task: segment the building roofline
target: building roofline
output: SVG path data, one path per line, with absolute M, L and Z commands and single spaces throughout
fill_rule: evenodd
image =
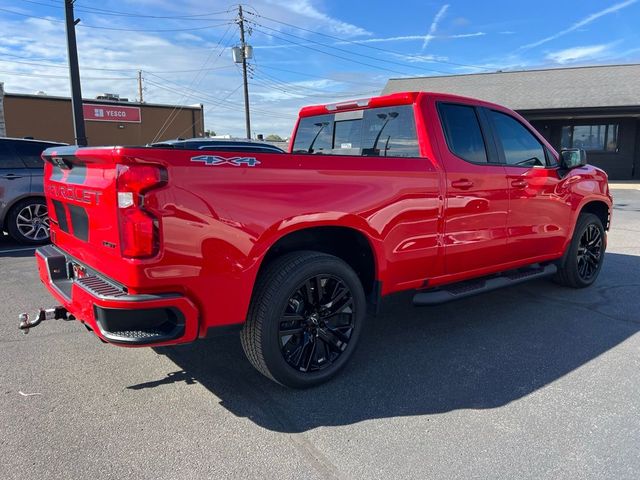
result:
M 4 140 L 15 141 L 19 141 L 39 143 L 47 143 L 62 146 L 67 146 L 68 144 L 63 142 L 46 140 L 40 139 L 20 137 L 16 137 L 0 136 L 0 141 Z
M 121 101 L 83 98 L 83 103 L 98 104 L 107 104 L 123 106 L 146 107 L 175 108 L 199 110 L 202 108 L 202 104 L 194 105 L 159 104 L 157 103 L 143 103 L 131 101 Z M 44 99 L 58 101 L 71 101 L 70 97 L 47 95 L 30 94 L 20 93 L 13 93 L 4 91 L 4 97 L 14 97 L 27 98 Z
M 412 80 L 428 78 L 442 78 L 461 77 L 485 75 L 514 74 L 519 74 L 535 72 L 558 71 L 604 68 L 619 67 L 640 67 L 640 63 L 627 63 L 625 64 L 590 65 L 584 66 L 563 67 L 551 68 L 537 68 L 526 70 L 490 71 L 492 72 L 478 72 L 462 74 L 439 75 L 427 76 L 395 77 L 388 78 L 388 82 L 395 80 Z

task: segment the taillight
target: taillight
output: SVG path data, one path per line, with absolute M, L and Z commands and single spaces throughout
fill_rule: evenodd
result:
M 116 181 L 120 231 L 120 240 L 121 252 L 123 256 L 134 258 L 150 257 L 156 254 L 159 246 L 159 232 L 158 219 L 145 206 L 145 199 L 144 194 L 165 184 L 167 180 L 166 170 L 162 167 L 147 165 L 118 165 Z

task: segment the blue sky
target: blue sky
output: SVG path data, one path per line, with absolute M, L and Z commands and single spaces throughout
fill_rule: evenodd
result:
M 257 0 L 244 5 L 251 33 L 247 40 L 254 48 L 250 85 L 253 131 L 258 133 L 288 136 L 300 106 L 377 94 L 389 77 L 458 74 L 540 68 L 555 68 L 597 64 L 634 63 L 640 61 L 640 0 L 603 0 L 515 2 L 511 1 L 417 1 Z M 205 105 L 206 127 L 223 134 L 243 135 L 244 127 L 240 70 L 232 63 L 230 48 L 239 42 L 235 18 L 238 6 L 226 1 L 166 0 L 76 0 L 76 16 L 82 20 L 77 30 L 83 92 L 87 99 L 103 92 L 114 92 L 133 99 L 137 96 L 136 70 L 143 70 L 145 102 Z M 0 0 L 0 78 L 8 92 L 69 95 L 62 0 Z

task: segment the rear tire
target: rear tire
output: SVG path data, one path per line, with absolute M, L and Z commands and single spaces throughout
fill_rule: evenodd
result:
M 47 207 L 45 200 L 40 198 L 27 198 L 16 203 L 9 212 L 7 218 L 7 230 L 9 234 L 13 239 L 22 244 L 33 245 L 40 245 L 48 243 L 50 239 L 49 222 Z
M 241 333 L 241 340 L 244 351 L 252 365 L 265 376 L 285 386 L 296 388 L 305 388 L 321 384 L 334 376 L 347 362 L 354 351 L 362 329 L 366 308 L 365 295 L 359 278 L 350 266 L 337 257 L 319 252 L 301 251 L 287 254 L 273 261 L 264 271 L 257 280 L 246 323 Z
M 572 240 L 564 257 L 558 268 L 558 272 L 555 278 L 556 282 L 562 285 L 574 288 L 584 288 L 590 286 L 596 279 L 602 267 L 606 243 L 606 233 L 599 217 L 590 213 L 583 213 L 578 218 L 576 226 Z

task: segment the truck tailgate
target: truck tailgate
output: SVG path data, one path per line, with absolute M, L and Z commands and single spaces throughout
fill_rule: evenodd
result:
M 45 174 L 44 183 L 51 223 L 51 234 L 52 242 L 83 264 L 98 269 L 113 279 L 126 285 L 136 285 L 135 269 L 121 268 L 126 264 L 137 261 L 122 257 L 121 243 L 120 214 L 118 207 L 117 176 L 122 165 L 136 160 L 123 158 L 116 147 L 87 148 L 69 147 L 57 147 L 46 150 L 43 154 L 45 161 Z

